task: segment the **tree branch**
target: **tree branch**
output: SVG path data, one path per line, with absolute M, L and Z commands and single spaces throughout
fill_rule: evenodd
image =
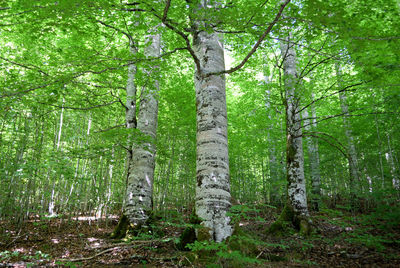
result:
M 101 104 L 90 107 L 72 107 L 56 105 L 47 103 L 41 102 L 38 101 L 37 103 L 54 107 L 67 109 L 76 110 L 89 110 L 102 107 L 111 105 L 118 102 L 118 100 L 107 103 Z
M 269 25 L 265 31 L 260 37 L 256 43 L 251 50 L 242 61 L 241 63 L 240 63 L 236 66 L 228 70 L 223 70 L 225 71 L 207 73 L 204 77 L 210 77 L 208 76 L 214 75 L 229 74 L 234 72 L 242 68 L 249 59 L 256 51 L 262 42 L 271 31 L 273 27 L 278 21 L 279 19 L 282 15 L 283 11 L 287 5 L 291 0 L 286 0 L 285 2 L 280 5 L 280 8 L 277 15 L 276 15 L 274 19 Z
M 167 0 L 164 10 L 162 20 L 163 22 L 166 21 L 169 8 L 170 8 L 171 0 Z
M 25 68 L 31 70 L 33 70 L 45 75 L 45 76 L 49 76 L 50 75 L 40 69 L 39 67 L 32 65 L 33 67 L 28 66 L 17 62 L 12 61 L 1 56 L 0 55 L 0 59 L 1 59 L 12 64 Z

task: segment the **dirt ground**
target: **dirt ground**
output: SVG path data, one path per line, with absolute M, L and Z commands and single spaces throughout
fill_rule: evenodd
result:
M 184 228 L 171 224 L 161 223 L 163 230 L 163 237 L 156 239 L 151 238 L 131 241 L 127 243 L 110 239 L 109 235 L 117 223 L 117 219 L 98 220 L 88 217 L 79 217 L 70 221 L 59 219 L 32 220 L 19 227 L 7 222 L 1 222 L 0 233 L 0 267 L 157 267 L 197 267 L 202 265 L 192 265 L 187 261 L 186 252 L 178 251 L 174 243 Z M 296 233 L 291 233 L 282 237 L 267 236 L 264 231 L 274 219 L 275 215 L 270 215 L 270 221 L 243 220 L 239 223 L 245 232 L 256 234 L 260 240 L 267 244 L 257 245 L 258 254 L 256 258 L 264 260 L 262 264 L 254 264 L 253 267 L 400 267 L 400 231 L 394 234 L 393 243 L 387 242 L 384 249 L 378 250 L 373 245 L 367 246 L 348 242 L 345 238 L 347 234 L 351 234 L 357 226 L 347 227 L 340 227 L 327 220 L 315 218 L 314 222 L 320 231 L 318 235 L 305 240 Z

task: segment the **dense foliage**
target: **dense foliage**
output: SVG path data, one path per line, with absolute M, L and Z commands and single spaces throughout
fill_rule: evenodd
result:
M 160 84 L 156 166 L 153 198 L 155 209 L 172 217 L 192 209 L 195 195 L 196 159 L 196 108 L 193 76 L 195 64 L 191 54 L 191 21 L 195 15 L 189 12 L 198 1 L 143 1 L 133 2 L 109 0 L 93 1 L 86 0 L 50 1 L 0 0 L 0 71 L 2 78 L 0 84 L 0 218 L 21 223 L 29 217 L 60 214 L 70 217 L 81 214 L 112 215 L 121 209 L 126 187 L 126 161 L 127 141 L 133 135 L 134 143 L 142 143 L 146 138 L 139 131 L 125 128 L 125 109 L 127 70 L 130 63 L 137 65 L 135 82 L 139 90 L 148 83 L 145 67 L 158 66 Z M 226 76 L 227 90 L 229 158 L 231 193 L 235 204 L 265 204 L 277 207 L 283 207 L 286 193 L 286 150 L 284 74 L 280 46 L 290 31 L 293 37 L 288 44 L 295 49 L 297 57 L 297 87 L 301 88 L 300 108 L 302 117 L 306 182 L 309 200 L 316 198 L 311 192 L 312 158 L 312 139 L 318 150 L 321 194 L 317 199 L 323 209 L 339 206 L 354 211 L 367 211 L 397 203 L 400 195 L 400 126 L 398 119 L 400 112 L 400 31 L 400 3 L 394 0 L 350 1 L 297 0 L 288 4 L 283 15 L 275 21 L 281 1 L 238 1 L 217 1 L 221 4 L 207 15 L 212 29 L 224 35 L 226 68 L 240 66 Z M 145 58 L 146 36 L 156 26 L 162 37 L 161 57 Z M 354 144 L 359 175 L 354 182 L 351 177 L 351 152 L 349 139 Z M 136 40 L 137 54 L 129 53 L 129 39 Z M 201 250 L 203 244 L 193 244 L 192 249 Z M 221 253 L 224 246 L 216 246 Z

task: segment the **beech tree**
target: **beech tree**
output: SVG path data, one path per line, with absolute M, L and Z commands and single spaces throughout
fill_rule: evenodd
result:
M 292 222 L 296 227 L 300 229 L 300 232 L 306 234 L 310 232 L 310 221 L 307 201 L 306 186 L 304 172 L 304 160 L 302 144 L 302 130 L 300 116 L 301 92 L 301 88 L 297 79 L 296 53 L 293 45 L 291 42 L 292 38 L 292 34 L 289 30 L 286 40 L 281 42 L 281 53 L 283 60 L 285 99 L 286 121 L 286 165 L 288 186 L 287 187 L 287 200 L 284 208 L 278 220 L 273 224 L 269 230 L 271 232 L 282 229 L 285 220 Z
M 398 76 L 399 34 L 398 6 L 395 1 L 318 1 L 222 1 L 145 0 L 137 2 L 108 0 L 90 1 L 34 1 L 13 0 L 1 3 L 0 73 L 4 79 L 0 81 L 0 193 L 0 217 L 21 222 L 35 215 L 64 213 L 69 219 L 86 213 L 98 217 L 122 211 L 126 222 L 136 228 L 145 224 L 152 210 L 167 218 L 182 215 L 194 209 L 206 239 L 220 242 L 231 236 L 234 227 L 229 214 L 232 205 L 262 204 L 283 209 L 280 220 L 290 221 L 303 233 L 308 233 L 310 221 L 308 202 L 316 210 L 341 204 L 344 208 L 350 198 L 359 206 L 366 203 L 371 207 L 380 199 L 388 200 L 399 193 L 399 126 L 396 122 L 399 111 Z M 310 167 L 304 171 L 303 144 Z M 343 67 L 343 74 L 335 74 L 335 63 Z
M 202 19 L 198 18 L 194 23 L 196 31 L 193 42 L 193 49 L 199 61 L 196 66 L 195 75 L 197 120 L 197 162 L 196 213 L 201 220 L 203 226 L 207 228 L 210 236 L 213 240 L 219 242 L 225 239 L 231 235 L 232 229 L 227 213 L 231 205 L 229 169 L 227 125 L 226 96 L 225 89 L 225 79 L 224 74 L 214 75 L 211 73 L 217 73 L 225 70 L 224 57 L 224 51 L 222 35 L 214 32 L 209 33 L 205 23 L 207 18 Z M 213 7 L 209 7 L 208 1 L 200 1 L 197 12 L 207 13 L 207 9 L 216 8 L 215 3 Z

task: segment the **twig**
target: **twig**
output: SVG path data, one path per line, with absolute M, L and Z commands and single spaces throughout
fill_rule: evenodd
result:
M 264 250 L 262 250 L 256 257 L 257 260 L 264 252 Z
M 73 262 L 81 261 L 90 260 L 96 257 L 106 253 L 112 251 L 116 249 L 121 248 L 121 246 L 117 246 L 115 247 L 109 248 L 98 253 L 90 257 L 86 257 L 74 259 L 58 259 L 58 261 Z M 128 245 L 123 248 L 130 248 L 136 246 L 134 245 Z
M 204 75 L 206 77 L 213 75 L 229 74 L 234 72 L 242 68 L 249 59 L 256 51 L 262 42 L 271 31 L 273 27 L 278 21 L 282 15 L 283 12 L 286 6 L 289 4 L 290 0 L 286 0 L 285 2 L 280 5 L 280 8 L 277 14 L 274 19 L 269 25 L 265 31 L 260 37 L 256 43 L 250 51 L 240 63 L 236 66 L 228 70 L 226 70 L 218 72 L 211 72 Z
M 18 235 L 20 234 L 22 229 L 20 229 L 19 232 L 18 232 L 16 237 L 9 243 L 4 247 L 7 248 L 11 245 L 19 238 L 23 236 L 24 235 Z

